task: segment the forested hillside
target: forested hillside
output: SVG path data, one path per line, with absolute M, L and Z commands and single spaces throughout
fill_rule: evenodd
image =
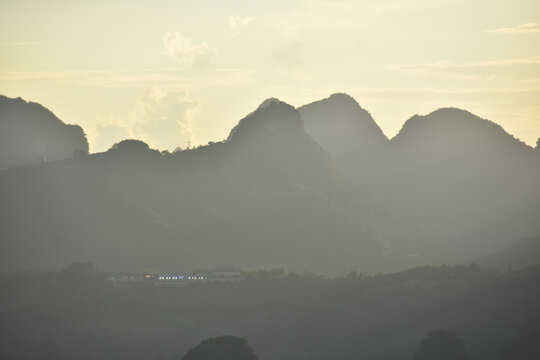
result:
M 540 272 L 539 266 L 504 274 L 485 271 L 474 265 L 463 266 L 421 267 L 394 274 L 369 276 L 353 273 L 345 277 L 330 279 L 310 274 L 298 275 L 280 270 L 248 272 L 246 280 L 227 284 L 204 284 L 178 288 L 132 287 L 115 287 L 97 274 L 84 270 L 92 267 L 70 266 L 60 273 L 27 273 L 4 275 L 0 281 L 0 356 L 4 359 L 33 359 L 37 357 L 61 359 L 180 359 L 188 350 L 207 338 L 222 335 L 245 337 L 261 359 L 332 360 L 363 358 L 375 360 L 411 359 L 423 340 L 432 330 L 443 329 L 459 336 L 472 360 L 532 359 L 540 354 L 537 344 L 540 330 L 539 288 Z M 529 354 L 524 358 L 507 357 L 507 353 Z

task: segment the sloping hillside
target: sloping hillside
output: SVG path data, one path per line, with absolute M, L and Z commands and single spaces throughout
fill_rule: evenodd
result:
M 82 154 L 88 154 L 88 143 L 81 127 L 77 125 L 69 125 L 65 124 L 46 108 L 39 104 L 31 102 L 27 102 L 20 98 L 13 99 L 0 95 L 0 169 L 29 164 L 66 159 Z

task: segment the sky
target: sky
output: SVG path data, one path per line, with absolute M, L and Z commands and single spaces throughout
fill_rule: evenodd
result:
M 296 107 L 327 97 L 336 92 L 347 92 L 369 111 L 387 136 L 393 137 L 407 119 L 416 114 L 427 114 L 441 107 L 458 107 L 500 124 L 509 133 L 533 147 L 540 136 L 540 0 L 528 0 L 287 0 L 172 1 L 166 0 L 94 1 L 60 0 L 0 0 L 0 94 L 40 103 L 51 110 L 64 122 L 81 125 L 88 136 L 91 152 L 105 151 L 123 138 L 144 139 L 152 148 L 172 150 L 224 140 L 233 126 L 268 97 L 276 97 Z

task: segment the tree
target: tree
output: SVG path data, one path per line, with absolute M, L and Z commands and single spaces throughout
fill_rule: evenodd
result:
M 220 336 L 202 341 L 198 346 L 187 351 L 182 360 L 257 360 L 257 356 L 252 348 L 248 344 L 245 338 L 230 336 Z
M 444 330 L 435 330 L 430 332 L 427 337 L 423 339 L 419 348 L 415 353 L 414 360 L 469 360 L 470 358 L 467 352 L 463 341 L 457 334 Z

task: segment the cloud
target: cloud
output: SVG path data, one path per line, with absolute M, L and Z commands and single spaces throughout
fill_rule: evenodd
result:
M 429 94 L 506 94 L 519 94 L 540 92 L 540 86 L 532 86 L 515 88 L 503 87 L 472 87 L 468 86 L 458 87 L 363 87 L 341 87 L 338 89 L 321 87 L 323 88 L 280 86 L 268 87 L 274 93 L 284 92 L 288 91 L 301 98 L 300 104 L 310 101 L 314 98 L 321 98 L 337 91 L 339 91 L 350 94 L 361 94 L 363 99 L 369 99 L 365 96 L 371 96 L 371 101 L 386 101 L 398 102 L 402 100 L 409 102 L 411 100 L 405 100 L 403 95 L 409 95 L 413 94 L 416 98 L 412 102 L 418 103 L 423 101 L 424 95 Z M 399 98 L 392 97 L 395 95 L 399 96 Z
M 290 78 L 294 81 L 302 81 L 307 80 L 307 76 L 304 71 L 304 60 L 301 53 L 301 48 L 302 44 L 299 38 L 298 28 L 294 25 L 289 25 L 281 28 L 281 32 L 282 40 L 278 47 L 273 52 L 273 59 L 275 63 L 288 72 Z
M 257 71 L 249 69 L 215 69 L 211 72 L 194 72 L 188 69 L 168 68 L 159 68 L 160 69 L 120 70 L 86 70 L 64 71 L 0 71 L 0 81 L 14 81 L 51 80 L 81 86 L 108 88 L 157 85 L 161 88 L 171 88 L 192 89 L 214 87 L 242 87 L 252 84 L 254 75 Z
M 252 17 L 245 17 L 243 18 L 239 16 L 229 16 L 228 19 L 228 24 L 233 33 L 233 35 L 237 35 L 246 27 L 250 24 L 253 19 Z
M 349 92 L 380 93 L 402 93 L 406 94 L 417 93 L 457 94 L 471 94 L 475 93 L 494 94 L 526 93 L 536 92 L 540 92 L 540 86 L 531 86 L 529 87 L 518 88 L 496 87 L 478 87 L 474 88 L 472 87 L 428 88 L 409 88 L 405 87 L 401 88 L 352 88 L 348 90 Z
M 540 64 L 540 56 L 534 56 L 530 57 L 527 57 L 508 59 L 477 62 L 455 63 L 448 61 L 443 61 L 431 63 L 413 64 L 394 64 L 387 66 L 391 69 L 417 69 L 428 68 L 435 69 L 472 68 L 498 66 L 527 65 Z
M 0 42 L 0 47 L 4 47 L 21 46 L 26 46 L 39 44 L 36 42 Z
M 113 145 L 122 140 L 132 138 L 133 135 L 129 127 L 123 123 L 121 119 L 112 117 L 98 117 L 94 130 L 89 134 L 91 149 L 92 152 L 99 152 L 108 150 Z
M 444 75 L 462 79 L 504 80 L 526 82 L 536 82 L 538 77 L 531 77 L 533 69 L 537 74 L 540 69 L 540 56 L 527 57 L 497 60 L 492 60 L 476 62 L 469 62 L 457 63 L 449 61 L 442 61 L 430 63 L 410 64 L 395 64 L 387 65 L 387 69 L 409 74 L 434 76 Z M 525 74 L 523 70 L 526 66 L 528 70 Z
M 111 116 L 97 117 L 94 126 L 89 128 L 88 135 L 92 152 L 100 152 L 108 150 L 112 145 L 122 140 L 133 138 L 147 142 L 152 148 L 172 150 L 178 147 L 185 148 L 188 142 L 194 143 L 193 115 L 200 107 L 200 101 L 189 98 L 185 92 L 163 92 L 155 88 L 147 88 L 137 100 L 130 116 L 119 117 Z
M 194 143 L 193 125 L 192 124 L 194 114 L 200 107 L 200 103 L 198 100 L 190 99 L 185 92 L 175 92 L 161 93 L 154 89 L 147 89 L 139 99 L 134 115 L 135 121 L 132 131 L 135 136 L 149 143 L 150 147 L 155 147 L 163 149 L 173 150 L 178 147 L 185 147 L 188 142 Z
M 182 65 L 186 65 L 194 69 L 202 69 L 214 66 L 214 64 L 217 51 L 213 48 L 209 47 L 205 42 L 198 44 L 193 44 L 191 39 L 184 36 L 176 32 L 172 33 L 168 32 L 162 35 L 162 40 L 164 48 L 164 53 L 174 59 L 178 60 Z
M 381 18 L 389 14 L 396 12 L 406 12 L 435 7 L 448 1 L 449 0 L 298 0 L 295 7 L 291 10 L 285 13 L 275 14 L 275 22 L 282 24 L 293 21 L 305 28 L 316 29 L 355 28 L 362 28 L 371 25 Z
M 532 23 L 523 23 L 525 24 L 521 24 L 514 27 L 500 28 L 498 29 L 488 30 L 485 32 L 492 33 L 515 34 L 538 33 L 540 33 L 540 24 Z
M 284 42 L 279 48 L 274 51 L 274 58 L 278 64 L 289 70 L 293 70 L 299 68 L 303 65 L 303 62 L 300 51 L 301 43 L 297 40 L 289 40 L 291 41 Z
M 303 81 L 307 79 L 307 77 L 304 71 L 304 61 L 301 55 L 301 42 L 298 40 L 288 40 L 284 42 L 274 51 L 273 56 L 275 62 L 289 73 L 290 78 L 294 81 Z

